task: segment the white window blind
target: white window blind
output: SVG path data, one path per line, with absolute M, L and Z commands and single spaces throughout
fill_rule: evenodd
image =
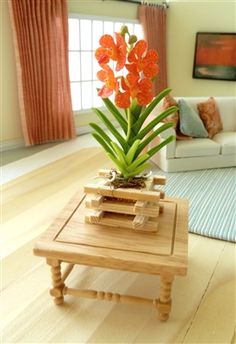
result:
M 99 46 L 99 39 L 104 33 L 113 35 L 114 32 L 119 32 L 122 25 L 127 25 L 129 29 L 130 34 L 136 34 L 139 39 L 143 37 L 142 28 L 138 21 L 121 20 L 116 18 L 110 18 L 92 17 L 70 14 L 69 17 L 69 69 L 71 90 L 73 111 L 78 114 L 94 107 L 102 107 L 102 100 L 97 95 L 97 88 L 101 87 L 101 82 L 97 80 L 96 73 L 100 68 L 94 56 L 94 52 Z

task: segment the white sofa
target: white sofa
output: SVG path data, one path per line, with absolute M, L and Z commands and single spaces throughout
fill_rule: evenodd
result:
M 202 169 L 236 166 L 236 97 L 214 97 L 219 109 L 223 124 L 223 131 L 215 135 L 212 139 L 206 138 L 194 138 L 190 140 L 176 140 L 176 139 L 166 146 L 154 156 L 152 157 L 152 161 L 160 167 L 163 171 L 170 172 L 184 171 Z M 197 103 L 206 101 L 209 97 L 181 97 L 183 99 L 193 108 L 197 111 Z M 164 132 L 158 137 L 151 142 L 149 148 L 155 146 L 158 142 L 162 141 L 170 135 L 174 135 L 176 138 L 175 130 L 171 128 Z M 149 119 L 156 117 L 157 114 L 161 112 L 161 104 L 159 104 L 152 112 Z M 179 100 L 180 97 L 174 99 Z

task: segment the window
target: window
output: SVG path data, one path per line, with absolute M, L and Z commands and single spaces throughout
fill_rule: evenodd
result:
M 143 37 L 141 25 L 136 21 L 122 21 L 117 19 L 107 19 L 96 17 L 87 17 L 75 15 L 69 15 L 69 67 L 73 112 L 81 111 L 85 112 L 92 107 L 98 107 L 102 106 L 102 101 L 97 95 L 97 88 L 101 86 L 101 82 L 97 80 L 96 74 L 100 67 L 99 66 L 94 56 L 94 51 L 99 45 L 99 38 L 105 33 L 109 33 L 113 36 L 113 32 L 119 32 L 120 28 L 124 24 L 128 26 L 130 34 L 136 34 L 139 39 Z

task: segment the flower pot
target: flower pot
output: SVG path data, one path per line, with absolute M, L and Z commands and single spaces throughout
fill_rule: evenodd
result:
M 150 233 L 157 232 L 158 228 L 158 215 L 164 211 L 164 206 L 162 200 L 164 199 L 165 195 L 163 191 L 157 188 L 157 186 L 166 184 L 166 178 L 163 176 L 152 176 L 145 180 L 143 187 L 141 189 L 121 187 L 114 187 L 108 177 L 112 171 L 110 170 L 100 170 L 99 175 L 100 179 L 99 183 L 90 184 L 84 185 L 84 191 L 87 195 L 86 201 L 85 203 L 87 211 L 84 222 L 89 223 L 122 228 L 128 228 L 135 231 L 152 232 Z

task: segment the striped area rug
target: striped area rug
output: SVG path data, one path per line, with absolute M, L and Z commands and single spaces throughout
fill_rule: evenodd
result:
M 166 173 L 158 169 L 153 170 L 153 173 L 160 175 L 165 175 L 167 178 L 167 183 L 164 188 L 167 196 L 185 198 L 189 199 L 189 230 L 190 232 L 214 238 L 221 239 L 228 241 L 236 242 L 236 169 L 232 168 L 220 168 L 218 169 L 214 169 L 172 173 Z

